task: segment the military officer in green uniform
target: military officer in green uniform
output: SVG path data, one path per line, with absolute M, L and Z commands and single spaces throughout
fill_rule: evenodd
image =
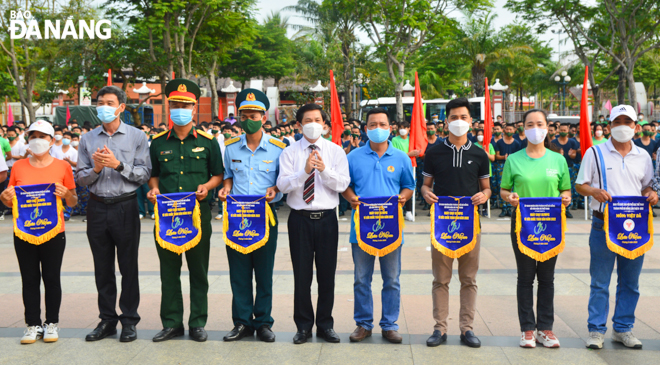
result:
M 236 103 L 239 105 L 240 125 L 246 134 L 225 141 L 225 149 L 224 162 L 227 169 L 223 186 L 218 195 L 221 200 L 225 201 L 228 194 L 241 195 L 264 195 L 269 203 L 278 201 L 282 195 L 276 187 L 276 182 L 279 170 L 279 157 L 285 146 L 280 140 L 271 137 L 263 132 L 262 126 L 266 119 L 265 113 L 269 108 L 269 101 L 264 93 L 256 89 L 246 89 L 237 95 Z M 267 342 L 275 342 L 275 335 L 271 329 L 274 321 L 271 315 L 272 307 L 272 288 L 274 259 L 277 242 L 277 220 L 275 208 L 271 205 L 275 218 L 276 224 L 270 227 L 269 240 L 264 246 L 246 255 L 226 246 L 230 272 L 230 281 L 233 295 L 232 302 L 232 316 L 234 329 L 224 337 L 224 341 L 235 341 L 254 334 L 255 329 L 260 340 Z M 253 274 L 256 281 L 256 296 L 253 296 Z
M 211 213 L 207 201 L 209 192 L 222 183 L 224 169 L 219 145 L 216 139 L 210 134 L 194 129 L 192 121 L 200 91 L 198 84 L 186 79 L 173 79 L 166 85 L 165 92 L 168 98 L 172 129 L 163 132 L 154 137 L 150 147 L 151 162 L 154 167 L 149 182 L 150 190 L 147 197 L 155 204 L 156 195 L 181 192 L 194 192 L 200 204 L 202 238 L 196 246 L 185 252 L 190 282 L 190 316 L 188 322 L 190 337 L 197 341 L 206 341 L 208 335 L 204 329 L 208 315 L 208 274 L 211 228 Z M 156 242 L 156 247 L 160 262 L 162 293 L 160 312 L 163 329 L 153 338 L 154 342 L 165 341 L 184 334 L 183 317 L 183 301 L 180 277 L 183 255 L 164 249 Z

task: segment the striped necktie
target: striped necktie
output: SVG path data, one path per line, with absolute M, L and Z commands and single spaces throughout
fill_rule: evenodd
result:
M 314 185 L 315 169 L 312 169 L 312 170 L 309 176 L 306 180 L 304 184 L 303 198 L 306 203 L 309 204 L 314 200 Z M 310 144 L 309 148 L 313 151 L 317 148 L 314 144 Z

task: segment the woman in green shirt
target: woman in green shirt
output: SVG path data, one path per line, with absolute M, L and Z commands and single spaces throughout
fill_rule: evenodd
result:
M 604 143 L 608 140 L 607 139 L 604 135 L 604 131 L 603 126 L 602 124 L 594 123 L 594 129 L 593 127 L 594 134 L 592 139 L 592 143 L 594 146 L 597 145 Z
M 543 110 L 534 109 L 525 113 L 523 117 L 528 144 L 526 148 L 508 156 L 503 169 L 500 194 L 503 200 L 510 203 L 514 207 L 518 206 L 520 197 L 561 197 L 564 206 L 569 207 L 571 200 L 570 175 L 566 159 L 557 152 L 547 136 L 548 128 L 547 116 Z M 514 210 L 511 220 L 511 239 L 516 260 L 518 273 L 517 292 L 518 312 L 522 335 L 520 342 L 520 347 L 535 347 L 537 342 L 546 347 L 559 347 L 559 342 L 552 331 L 554 316 L 554 273 L 557 256 L 543 262 L 539 262 L 519 251 L 515 229 L 515 221 L 518 211 Z M 538 282 L 537 301 L 537 316 L 535 321 L 533 307 L 533 284 L 535 276 Z

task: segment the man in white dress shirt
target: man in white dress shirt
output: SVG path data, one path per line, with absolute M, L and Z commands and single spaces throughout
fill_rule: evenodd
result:
M 350 182 L 347 158 L 345 153 L 341 147 L 321 137 L 324 124 L 320 106 L 316 104 L 307 104 L 299 109 L 296 116 L 297 127 L 303 131 L 304 137 L 284 150 L 280 157 L 280 172 L 277 182 L 278 189 L 288 195 L 287 202 L 292 210 L 288 220 L 289 242 L 295 282 L 294 301 L 294 320 L 298 330 L 293 340 L 295 344 L 304 344 L 311 335 L 312 328 L 315 322 L 318 336 L 329 342 L 337 343 L 341 340 L 334 331 L 332 312 L 334 301 L 335 274 L 337 261 L 338 235 L 338 224 L 335 209 L 339 203 L 338 194 L 346 190 Z M 311 286 L 313 275 L 314 261 L 316 266 L 318 288 L 316 323 L 311 299 Z

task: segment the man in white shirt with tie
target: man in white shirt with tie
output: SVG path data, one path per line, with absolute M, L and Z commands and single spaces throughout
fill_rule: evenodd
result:
M 338 243 L 338 224 L 335 209 L 339 203 L 338 194 L 346 190 L 350 182 L 349 170 L 346 155 L 341 147 L 321 137 L 324 124 L 321 107 L 316 104 L 307 104 L 299 109 L 296 116 L 298 130 L 302 129 L 304 137 L 284 150 L 280 157 L 280 172 L 277 181 L 277 186 L 280 191 L 288 195 L 287 202 L 292 210 L 288 220 L 289 242 L 295 282 L 294 301 L 294 320 L 298 330 L 292 341 L 296 344 L 305 343 L 311 336 L 312 326 L 316 323 L 317 335 L 327 341 L 335 343 L 341 341 L 333 329 L 334 324 L 332 316 Z M 311 299 L 311 286 L 313 275 L 314 261 L 316 266 L 318 289 L 318 296 L 316 322 Z

